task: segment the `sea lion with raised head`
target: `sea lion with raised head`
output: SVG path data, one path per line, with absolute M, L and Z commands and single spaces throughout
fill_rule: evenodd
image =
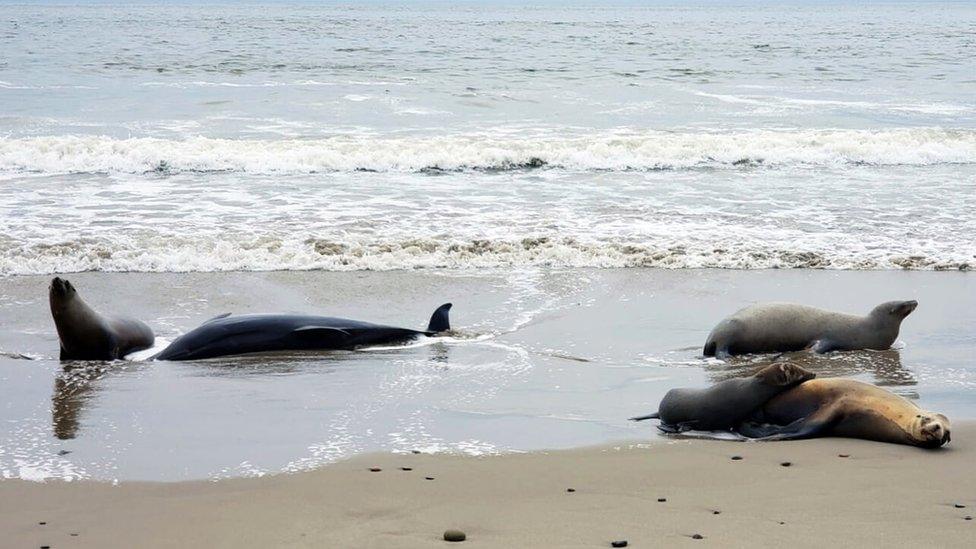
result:
M 232 315 L 227 314 L 216 317 L 180 337 L 153 358 L 159 360 L 184 361 L 254 353 L 282 351 L 350 350 L 366 346 L 403 342 L 423 335 L 433 336 L 450 330 L 449 315 L 451 304 L 447 303 L 438 308 L 433 314 L 425 331 L 387 326 L 350 319 L 305 315 L 265 314 Z
M 744 308 L 719 323 L 709 335 L 703 350 L 705 356 L 725 357 L 732 355 L 773 352 L 787 352 L 809 349 L 817 353 L 863 349 L 882 350 L 889 349 L 898 336 L 901 323 L 918 305 L 917 301 L 888 301 L 876 307 L 864 317 L 790 303 L 763 303 Z
M 857 438 L 932 448 L 940 447 L 950 441 L 950 422 L 944 415 L 920 409 L 916 404 L 896 394 L 868 383 L 842 378 L 821 378 L 801 384 L 770 399 L 753 413 L 748 420 L 736 427 L 736 431 L 747 437 L 768 440 L 785 440 L 832 436 Z
M 749 417 L 754 411 L 776 395 L 814 378 L 816 374 L 789 363 L 777 363 L 766 367 L 749 377 L 730 379 L 704 389 L 682 388 L 671 389 L 664 397 L 656 413 L 632 418 L 630 420 L 660 419 L 659 430 L 672 433 L 688 430 L 729 430 Z
M 139 320 L 123 317 L 103 316 L 86 304 L 69 281 L 56 277 L 50 283 L 49 298 L 51 311 L 60 341 L 60 360 L 117 360 L 134 351 L 150 348 L 154 342 L 154 334 L 151 328 Z

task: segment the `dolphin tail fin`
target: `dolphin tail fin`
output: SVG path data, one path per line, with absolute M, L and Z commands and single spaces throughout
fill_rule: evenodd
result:
M 452 307 L 452 303 L 447 303 L 442 305 L 437 309 L 433 313 L 426 331 L 431 334 L 449 331 L 451 329 L 449 319 L 449 312 Z
M 660 419 L 659 412 L 655 412 L 647 415 L 632 417 L 628 419 L 631 421 L 641 421 L 649 419 Z

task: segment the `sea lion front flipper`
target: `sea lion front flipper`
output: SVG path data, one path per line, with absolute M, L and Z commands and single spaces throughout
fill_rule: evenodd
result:
M 680 433 L 685 431 L 694 430 L 694 424 L 698 423 L 698 420 L 691 420 L 693 421 L 682 422 L 674 424 L 664 423 L 663 422 L 658 425 L 658 429 L 664 433 L 673 434 Z
M 831 423 L 826 419 L 830 414 L 825 414 L 823 408 L 806 417 L 798 419 L 787 425 L 778 425 L 751 421 L 743 422 L 734 430 L 745 437 L 762 440 L 793 440 L 814 437 L 825 430 Z

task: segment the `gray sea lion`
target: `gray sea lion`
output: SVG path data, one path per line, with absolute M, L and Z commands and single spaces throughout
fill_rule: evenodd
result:
M 876 307 L 865 317 L 828 311 L 813 307 L 788 303 L 763 303 L 744 308 L 719 323 L 711 332 L 704 347 L 704 355 L 722 358 L 731 355 L 772 352 L 787 352 L 808 349 L 818 353 L 823 353 L 838 350 L 852 350 L 863 349 L 884 350 L 890 348 L 898 336 L 901 323 L 918 305 L 917 300 L 886 302 Z
M 431 317 L 426 331 L 422 331 L 381 325 L 349 319 L 308 315 L 256 314 L 233 316 L 226 314 L 210 320 L 179 338 L 153 358 L 157 360 L 169 360 L 173 361 L 194 360 L 252 353 L 292 350 L 297 351 L 354 349 L 359 347 L 408 341 L 422 335 L 430 336 L 449 331 L 449 312 L 452 304 L 448 303 L 438 308 Z
M 743 421 L 771 398 L 804 382 L 815 378 L 815 374 L 791 363 L 778 363 L 767 366 L 752 376 L 727 380 L 704 389 L 676 388 L 669 391 L 662 400 L 657 413 L 631 418 L 635 421 L 658 418 L 662 421 L 658 428 L 665 432 L 679 432 L 687 430 L 729 430 Z
M 736 427 L 736 431 L 745 436 L 769 440 L 782 440 L 832 436 L 857 438 L 932 448 L 940 447 L 950 441 L 950 422 L 944 415 L 920 409 L 916 404 L 894 393 L 867 383 L 844 378 L 820 378 L 800 385 L 773 397 L 753 413 L 749 419 Z
M 57 330 L 60 342 L 60 360 L 117 360 L 134 351 L 150 348 L 154 342 L 154 334 L 151 328 L 139 320 L 121 317 L 110 317 L 101 315 L 86 304 L 69 281 L 57 277 L 52 280 L 49 291 L 50 308 Z

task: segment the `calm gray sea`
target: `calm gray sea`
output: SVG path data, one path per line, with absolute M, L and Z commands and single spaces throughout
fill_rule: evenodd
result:
M 901 269 L 970 269 L 976 262 L 976 9 L 970 2 L 663 2 L 527 7 L 488 2 L 348 6 L 309 4 L 16 5 L 0 4 L 0 275 L 83 271 L 335 270 L 533 266 Z

